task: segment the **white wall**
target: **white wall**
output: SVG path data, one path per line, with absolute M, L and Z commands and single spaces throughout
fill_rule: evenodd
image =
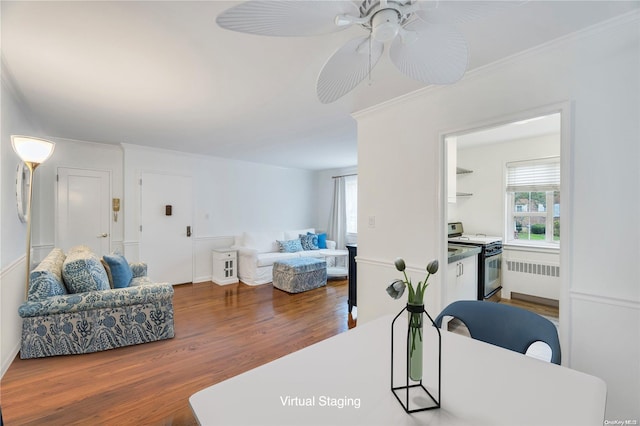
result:
M 193 228 L 194 250 L 194 282 L 210 280 L 212 270 L 211 249 L 233 245 L 233 235 L 240 235 L 243 231 L 296 229 L 313 227 L 317 202 L 315 198 L 315 173 L 310 171 L 278 167 L 254 163 L 230 160 L 124 144 L 124 203 L 125 231 L 124 246 L 127 257 L 135 261 L 138 257 L 140 212 L 140 194 L 138 181 L 142 172 L 159 172 L 193 177 L 194 187 L 194 221 Z
M 568 104 L 570 113 L 562 133 L 571 136 L 563 147 L 569 153 L 568 164 L 573 165 L 568 188 L 572 210 L 564 212 L 568 239 L 563 244 L 563 276 L 569 286 L 563 290 L 561 313 L 566 335 L 562 335 L 564 364 L 602 378 L 608 383 L 606 420 L 640 418 L 640 298 L 638 267 L 640 260 L 640 166 L 639 144 L 640 136 L 640 71 L 639 14 L 634 13 L 595 28 L 467 74 L 463 80 L 449 87 L 430 88 L 357 114 L 359 158 L 359 222 L 371 214 L 376 216 L 376 229 L 364 228 L 359 231 L 358 298 L 359 321 L 364 322 L 384 314 L 398 311 L 403 303 L 392 302 L 384 291 L 389 278 L 398 276 L 391 263 L 396 256 L 406 256 L 409 264 L 422 269 L 429 258 L 444 256 L 444 176 L 442 135 L 510 119 L 524 118 L 533 111 L 544 114 L 548 105 Z M 441 307 L 439 280 L 433 283 L 427 307 L 437 314 Z
M 15 190 L 17 165 L 21 163 L 20 158 L 12 151 L 10 135 L 19 134 L 44 137 L 37 124 L 29 120 L 29 114 L 14 89 L 11 79 L 3 69 L 2 73 L 0 95 L 1 103 L 0 176 L 1 193 L 0 212 L 0 355 L 0 375 L 4 374 L 18 351 L 21 322 L 17 312 L 18 306 L 24 301 L 26 273 L 25 257 L 26 243 L 26 225 L 19 221 L 16 208 Z M 40 182 L 38 174 L 34 186 Z

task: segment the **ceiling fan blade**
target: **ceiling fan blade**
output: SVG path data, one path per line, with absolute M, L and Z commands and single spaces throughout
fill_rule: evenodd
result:
M 489 17 L 493 14 L 527 2 L 528 1 L 477 1 L 427 0 L 417 2 L 419 9 L 415 12 L 421 19 L 428 22 L 441 23 L 445 22 L 455 24 L 468 22 Z
M 384 44 L 373 39 L 369 36 L 354 38 L 335 52 L 327 61 L 319 74 L 317 82 L 317 92 L 319 100 L 325 104 L 333 102 L 352 90 L 365 78 L 381 57 L 384 48 Z
M 337 26 L 335 20 L 337 16 L 346 14 L 358 17 L 360 16 L 357 6 L 352 1 L 330 1 L 290 0 L 286 1 L 260 0 L 252 0 L 240 4 L 224 11 L 217 17 L 216 22 L 220 27 L 235 31 L 254 34 L 272 36 L 310 36 L 324 34 L 339 31 L 349 26 Z
M 404 74 L 411 78 L 427 84 L 451 84 L 457 82 L 464 74 L 467 68 L 468 54 L 467 44 L 462 34 L 452 27 L 439 24 L 430 24 L 426 26 L 418 21 L 414 21 L 405 27 L 406 31 L 413 32 L 412 37 L 396 37 L 390 47 L 389 56 L 394 65 Z

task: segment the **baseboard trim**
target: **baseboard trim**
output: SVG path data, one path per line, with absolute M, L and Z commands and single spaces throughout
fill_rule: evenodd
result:
M 559 308 L 559 300 L 552 299 L 536 296 L 515 292 L 511 292 L 511 299 L 520 300 L 520 301 L 529 302 L 556 308 Z
M 8 370 L 18 354 L 19 354 L 20 348 L 20 343 L 19 343 L 14 346 L 14 347 L 10 352 L 11 356 L 6 359 L 1 367 L 0 376 L 0 380 Z
M 26 273 L 25 267 L 26 255 L 22 255 L 16 259 L 0 271 L 0 282 L 5 283 L 11 274 L 16 274 L 20 276 L 21 285 L 23 286 L 25 277 L 23 274 Z M 7 347 L 12 347 L 6 354 L 6 358 L 3 358 L 0 367 L 0 378 L 2 378 L 13 362 L 20 349 L 20 340 L 16 334 L 17 341 L 11 342 L 6 342 Z M 17 318 L 16 327 L 21 327 L 21 318 Z M 1 324 L 5 327 L 8 325 Z M 1 330 L 4 332 L 7 330 Z M 12 346 L 11 343 L 15 343 Z M 15 307 L 16 311 L 17 307 Z

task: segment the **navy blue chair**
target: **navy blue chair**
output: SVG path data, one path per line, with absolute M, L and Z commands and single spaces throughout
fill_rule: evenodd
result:
M 443 317 L 448 316 L 457 318 L 464 323 L 473 339 L 479 340 L 524 354 L 532 343 L 539 341 L 546 343 L 551 349 L 552 353 L 551 362 L 557 364 L 561 363 L 561 351 L 556 327 L 551 321 L 533 312 L 520 308 L 500 303 L 480 301 L 456 301 L 447 306 L 434 321 L 437 327 L 441 327 Z

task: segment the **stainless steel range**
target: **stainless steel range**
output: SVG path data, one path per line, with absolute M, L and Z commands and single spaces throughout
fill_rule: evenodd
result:
M 465 234 L 461 222 L 448 223 L 448 241 L 451 243 L 475 246 L 481 248 L 478 261 L 478 300 L 482 300 L 499 301 L 501 294 L 502 237 L 488 236 L 484 234 Z

